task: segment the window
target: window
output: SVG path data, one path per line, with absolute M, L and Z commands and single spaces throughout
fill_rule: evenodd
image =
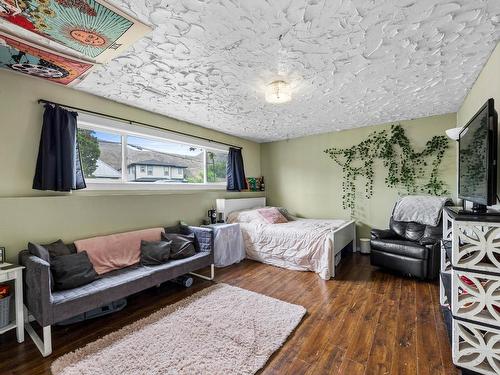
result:
M 207 150 L 206 153 L 207 182 L 212 183 L 226 183 L 227 160 L 228 152 L 214 151 Z
M 193 139 L 164 131 L 126 124 L 85 114 L 78 118 L 78 137 L 84 174 L 89 186 L 93 188 L 110 188 L 131 189 L 136 185 L 146 189 L 165 188 L 169 185 L 208 188 L 224 188 L 226 180 L 227 148 L 223 146 L 216 148 L 216 144 L 201 140 L 199 144 Z M 96 186 L 104 182 L 108 184 Z
M 195 146 L 187 144 L 183 144 L 164 139 L 155 139 L 147 137 L 137 136 L 127 136 L 127 164 L 131 165 L 135 163 L 139 163 L 147 165 L 147 180 L 141 177 L 133 179 L 128 179 L 129 182 L 152 182 L 160 184 L 171 183 L 180 183 L 205 184 L 204 161 L 204 155 L 205 149 Z
M 87 129 L 78 129 L 78 140 L 82 166 L 85 178 L 89 179 L 93 179 L 101 181 L 119 181 L 122 177 L 121 168 L 122 170 L 122 155 L 121 151 L 122 145 L 121 135 L 108 132 L 100 131 L 95 131 Z

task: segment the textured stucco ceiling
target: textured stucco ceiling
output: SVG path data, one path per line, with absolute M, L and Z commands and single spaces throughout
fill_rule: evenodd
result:
M 195 0 L 113 0 L 115 5 L 153 26 L 154 32 L 132 46 L 127 53 L 92 72 L 77 88 L 105 97 L 231 134 L 262 142 L 457 111 L 461 103 L 500 37 L 500 0 Z M 267 104 L 264 99 L 264 87 L 279 76 L 291 83 L 294 91 L 292 102 L 284 104 Z

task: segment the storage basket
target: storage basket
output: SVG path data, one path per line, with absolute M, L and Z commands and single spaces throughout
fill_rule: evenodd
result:
M 10 295 L 1 299 L 0 300 L 0 328 L 2 328 L 6 326 L 10 323 L 10 301 L 11 297 Z

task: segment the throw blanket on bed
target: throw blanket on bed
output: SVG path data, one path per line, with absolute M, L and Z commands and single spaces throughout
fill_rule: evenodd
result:
M 413 222 L 419 223 L 421 224 L 434 226 L 438 225 L 441 218 L 442 210 L 445 204 L 452 199 L 447 197 L 425 196 L 406 196 L 399 199 L 395 206 L 393 214 L 394 221 Z
M 257 209 L 253 209 L 231 212 L 227 218 L 227 223 L 239 223 L 243 236 L 246 254 L 247 258 L 280 267 L 295 270 L 316 272 L 323 279 L 328 280 L 334 273 L 333 231 L 345 224 L 346 220 L 310 219 L 301 219 L 291 216 L 285 209 L 277 207 L 289 221 L 286 223 L 270 224 L 259 214 Z

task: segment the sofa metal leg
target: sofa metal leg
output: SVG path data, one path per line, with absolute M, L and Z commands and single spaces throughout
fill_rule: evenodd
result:
M 51 329 L 51 325 L 42 327 L 42 338 L 40 338 L 31 325 L 27 308 L 24 305 L 25 313 L 25 323 L 24 327 L 26 331 L 31 338 L 43 357 L 49 356 L 52 352 Z
M 205 276 L 203 275 L 192 272 L 188 273 L 194 276 L 196 276 L 205 280 L 213 281 L 212 280 L 214 279 L 215 275 L 214 264 L 211 264 L 211 273 L 210 277 Z

